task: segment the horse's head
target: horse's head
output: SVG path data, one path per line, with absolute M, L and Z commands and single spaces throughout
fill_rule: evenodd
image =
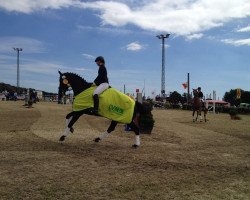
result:
M 70 85 L 69 81 L 64 73 L 61 73 L 59 70 L 58 72 L 60 76 L 59 79 L 59 95 L 62 96 L 65 94 L 68 89 L 69 89 Z
M 58 71 L 60 76 L 59 79 L 59 96 L 63 96 L 70 87 L 73 91 L 75 96 L 76 95 L 80 93 L 84 90 L 90 87 L 92 84 L 85 81 L 83 78 L 76 74 L 68 72 L 64 73 Z
M 194 97 L 198 97 L 198 90 L 197 89 L 193 89 L 193 93 Z

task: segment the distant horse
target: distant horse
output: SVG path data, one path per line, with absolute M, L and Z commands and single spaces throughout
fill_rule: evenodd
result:
M 192 117 L 193 115 L 193 122 L 197 121 L 198 119 L 198 115 L 201 123 L 202 121 L 202 117 L 201 113 L 203 110 L 204 114 L 204 119 L 205 123 L 207 121 L 206 117 L 208 110 L 205 106 L 203 102 L 200 99 L 198 95 L 198 91 L 195 89 L 193 89 L 193 93 L 194 97 L 193 100 L 193 104 L 192 108 L 193 112 Z M 197 113 L 196 118 L 195 117 L 195 112 Z
M 112 120 L 110 125 L 107 130 L 98 137 L 94 139 L 95 142 L 99 142 L 109 135 L 113 131 L 114 131 L 117 124 L 120 123 L 128 124 L 129 126 L 135 134 L 135 143 L 131 146 L 135 148 L 140 146 L 139 118 L 140 114 L 143 113 L 144 108 L 140 102 L 136 102 L 126 95 L 112 88 L 109 88 L 102 93 L 99 97 L 99 109 L 98 114 Z M 66 115 L 66 128 L 63 134 L 58 141 L 64 141 L 66 137 L 69 133 L 74 131 L 73 127 L 74 123 L 78 120 L 80 116 L 84 114 L 93 115 L 93 97 L 93 91 L 96 86 L 92 86 L 92 83 L 88 83 L 88 82 L 78 75 L 70 72 L 62 73 L 59 71 L 60 76 L 59 95 L 60 96 L 64 95 L 66 91 L 71 87 L 74 93 L 73 111 Z M 103 105 L 104 99 L 110 99 L 111 103 L 103 109 Z M 114 98 L 118 99 L 121 103 L 125 105 L 124 107 L 120 106 L 116 106 L 119 104 L 113 103 Z M 130 115 L 124 119 L 123 114 L 127 113 L 129 109 Z M 114 95 L 113 93 L 120 93 L 117 95 L 121 95 L 121 98 Z M 108 92 L 108 96 L 102 97 Z M 108 116 L 106 112 L 110 112 Z M 80 105 L 84 103 L 86 105 Z

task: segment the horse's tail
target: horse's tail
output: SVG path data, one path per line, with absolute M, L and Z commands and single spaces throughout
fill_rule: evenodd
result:
M 141 103 L 137 101 L 136 102 L 135 106 L 136 110 L 136 113 L 140 113 L 139 114 L 143 113 L 143 107 Z
M 151 113 L 152 107 L 150 104 L 143 104 L 139 102 L 136 101 L 136 106 L 135 104 L 136 108 L 136 112 L 142 115 L 144 114 L 148 114 Z
M 136 102 L 136 106 L 135 104 L 136 110 L 136 116 L 138 117 L 138 127 L 140 127 L 140 131 L 145 132 L 151 132 L 152 128 L 153 130 L 154 122 L 153 116 L 151 112 L 153 108 L 153 105 L 149 103 L 143 103 Z M 137 116 L 138 112 L 139 114 L 139 116 Z

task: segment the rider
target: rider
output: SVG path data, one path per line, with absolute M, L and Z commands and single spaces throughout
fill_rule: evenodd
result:
M 203 107 L 204 105 L 203 96 L 203 92 L 201 91 L 201 87 L 198 87 L 197 89 L 199 99 L 200 97 L 200 102 L 201 100 Z
M 107 71 L 105 65 L 105 61 L 103 57 L 102 56 L 98 56 L 95 60 L 96 64 L 99 66 L 98 75 L 95 80 L 94 79 L 93 85 L 95 85 L 98 87 L 94 90 L 93 97 L 94 101 L 94 105 L 93 114 L 97 115 L 98 113 L 99 103 L 99 99 L 98 95 L 102 93 L 104 91 L 109 88 L 109 83 L 107 75 Z
M 198 93 L 198 97 L 202 100 L 203 98 L 203 94 L 201 90 L 201 87 L 198 87 L 197 89 Z

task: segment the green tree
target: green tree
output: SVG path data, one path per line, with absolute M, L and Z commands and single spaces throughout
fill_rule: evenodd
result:
M 250 103 L 250 92 L 248 91 L 241 90 L 241 98 L 239 99 L 236 98 L 237 94 L 237 89 L 231 89 L 230 91 L 225 93 L 224 98 L 223 96 L 224 101 L 226 101 L 230 103 L 232 105 L 238 106 L 241 103 Z
M 225 93 L 223 98 L 224 100 L 224 101 L 228 102 L 232 105 L 236 105 L 237 101 L 236 103 L 236 90 L 232 90 L 232 88 L 230 91 Z
M 174 104 L 177 104 L 178 102 L 182 102 L 183 98 L 182 98 L 181 94 L 180 94 L 176 91 L 175 91 L 171 93 L 169 97 L 169 101 Z
M 241 102 L 244 103 L 250 103 L 250 91 L 243 91 L 242 89 Z
M 184 103 L 182 104 L 187 103 L 187 98 L 189 95 L 189 99 L 188 100 L 190 104 L 191 100 L 192 99 L 190 93 L 188 96 L 188 92 L 187 94 L 186 92 L 182 94 L 182 101 L 180 102 Z

